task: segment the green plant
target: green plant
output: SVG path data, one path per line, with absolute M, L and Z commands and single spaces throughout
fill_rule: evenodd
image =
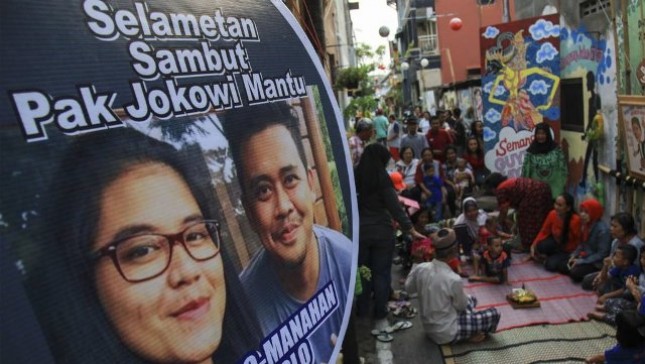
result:
M 360 113 L 365 117 L 371 117 L 371 111 L 375 109 L 378 105 L 378 101 L 374 97 L 373 93 L 366 96 L 359 96 L 354 93 L 354 96 L 348 105 L 343 111 L 344 117 L 349 118 L 356 115 Z
M 362 279 L 366 279 L 364 280 L 369 281 L 371 280 L 371 270 L 367 267 L 363 265 L 359 267 L 358 268 L 356 278 L 355 292 L 355 296 L 359 296 L 362 292 Z
M 370 68 L 365 66 L 358 66 L 356 67 L 348 67 L 339 69 L 337 73 L 335 82 L 334 87 L 337 89 L 358 89 L 360 85 L 363 81 L 367 80 Z

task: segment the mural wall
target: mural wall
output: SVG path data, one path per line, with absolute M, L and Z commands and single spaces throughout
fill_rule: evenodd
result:
M 569 170 L 569 191 L 578 195 L 591 193 L 601 195 L 594 187 L 601 177 L 597 168 L 598 164 L 614 166 L 616 158 L 615 139 L 618 134 L 617 117 L 615 42 L 611 27 L 607 27 L 603 33 L 589 32 L 582 24 L 578 28 L 570 26 L 562 17 L 560 38 L 561 64 L 561 76 L 563 80 L 580 79 L 582 91 L 584 127 L 583 132 L 563 130 L 561 144 L 568 158 Z M 599 112 L 602 117 L 602 126 L 594 125 L 593 120 Z M 601 127 L 594 137 L 594 127 Z
M 558 140 L 560 127 L 560 97 L 559 93 L 560 79 L 560 28 L 558 14 L 481 28 L 482 76 L 482 95 L 485 132 L 486 166 L 492 171 L 496 171 L 511 177 L 520 176 L 525 151 L 533 137 L 533 130 L 538 123 L 547 122 L 552 126 Z

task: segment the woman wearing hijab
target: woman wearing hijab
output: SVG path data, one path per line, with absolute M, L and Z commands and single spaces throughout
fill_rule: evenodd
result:
M 479 231 L 480 227 L 484 226 L 488 217 L 486 213 L 479 208 L 475 198 L 471 197 L 468 197 L 463 200 L 462 209 L 463 212 L 457 217 L 454 224 L 455 228 L 460 225 L 466 225 L 468 233 L 470 237 L 470 242 L 465 242 L 461 241 L 459 242 L 462 246 L 464 252 L 467 256 L 471 256 L 472 242 L 479 241 Z
M 397 193 L 386 170 L 386 166 L 390 158 L 390 153 L 386 147 L 377 143 L 366 146 L 358 165 L 355 170 L 355 177 L 360 223 L 359 250 L 358 265 L 364 265 L 371 269 L 372 280 L 362 280 L 363 292 L 358 298 L 357 307 L 358 316 L 366 315 L 369 309 L 370 299 L 372 292 L 374 293 L 375 307 L 374 316 L 376 329 L 381 330 L 388 326 L 387 317 L 388 312 L 387 303 L 390 294 L 392 257 L 395 247 L 395 232 L 392 222 L 393 218 L 399 225 L 399 229 L 406 234 L 411 234 L 414 239 L 421 239 L 426 238 L 415 230 L 411 221 L 399 203 Z
M 524 159 L 521 176 L 545 182 L 551 187 L 552 198 L 554 199 L 561 194 L 564 190 L 568 174 L 567 164 L 563 153 L 557 144 L 553 139 L 551 127 L 546 122 L 538 124 L 535 128 L 535 136 L 533 141 L 527 150 Z
M 571 255 L 568 262 L 569 274 L 574 282 L 581 282 L 585 275 L 599 271 L 602 267 L 604 258 L 609 255 L 611 244 L 611 237 L 608 224 L 602 220 L 604 210 L 600 202 L 593 198 L 589 198 L 581 203 L 579 209 L 579 213 L 582 224 L 581 231 L 581 243 Z

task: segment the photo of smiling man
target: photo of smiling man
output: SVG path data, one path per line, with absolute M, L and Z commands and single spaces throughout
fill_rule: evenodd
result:
M 315 223 L 314 203 L 315 199 L 315 173 L 307 164 L 298 119 L 285 101 L 249 107 L 224 116 L 224 128 L 231 150 L 242 192 L 242 199 L 246 214 L 254 231 L 259 237 L 262 247 L 240 274 L 242 283 L 255 306 L 265 337 L 269 335 L 283 323 L 303 316 L 297 313 L 312 303 L 322 306 L 331 302 L 338 305 L 318 320 L 312 314 L 312 333 L 307 339 L 313 352 L 314 362 L 320 363 L 329 361 L 341 329 L 348 294 L 352 265 L 352 242 L 341 233 Z M 329 297 L 329 291 L 336 297 L 330 301 L 314 302 L 322 296 Z

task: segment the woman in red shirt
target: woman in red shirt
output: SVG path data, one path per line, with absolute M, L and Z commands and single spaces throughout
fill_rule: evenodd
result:
M 574 197 L 565 191 L 557 197 L 554 204 L 554 209 L 548 214 L 546 219 L 542 225 L 541 229 L 531 245 L 531 257 L 535 260 L 540 261 L 544 260 L 546 269 L 550 271 L 557 271 L 566 274 L 568 270 L 567 266 L 569 255 L 576 249 L 580 242 L 581 222 L 579 215 L 574 211 Z
M 463 157 L 470 165 L 472 169 L 475 176 L 475 181 L 477 186 L 481 186 L 489 172 L 485 165 L 484 152 L 478 141 L 477 137 L 471 135 L 466 142 L 466 149 L 463 155 Z

